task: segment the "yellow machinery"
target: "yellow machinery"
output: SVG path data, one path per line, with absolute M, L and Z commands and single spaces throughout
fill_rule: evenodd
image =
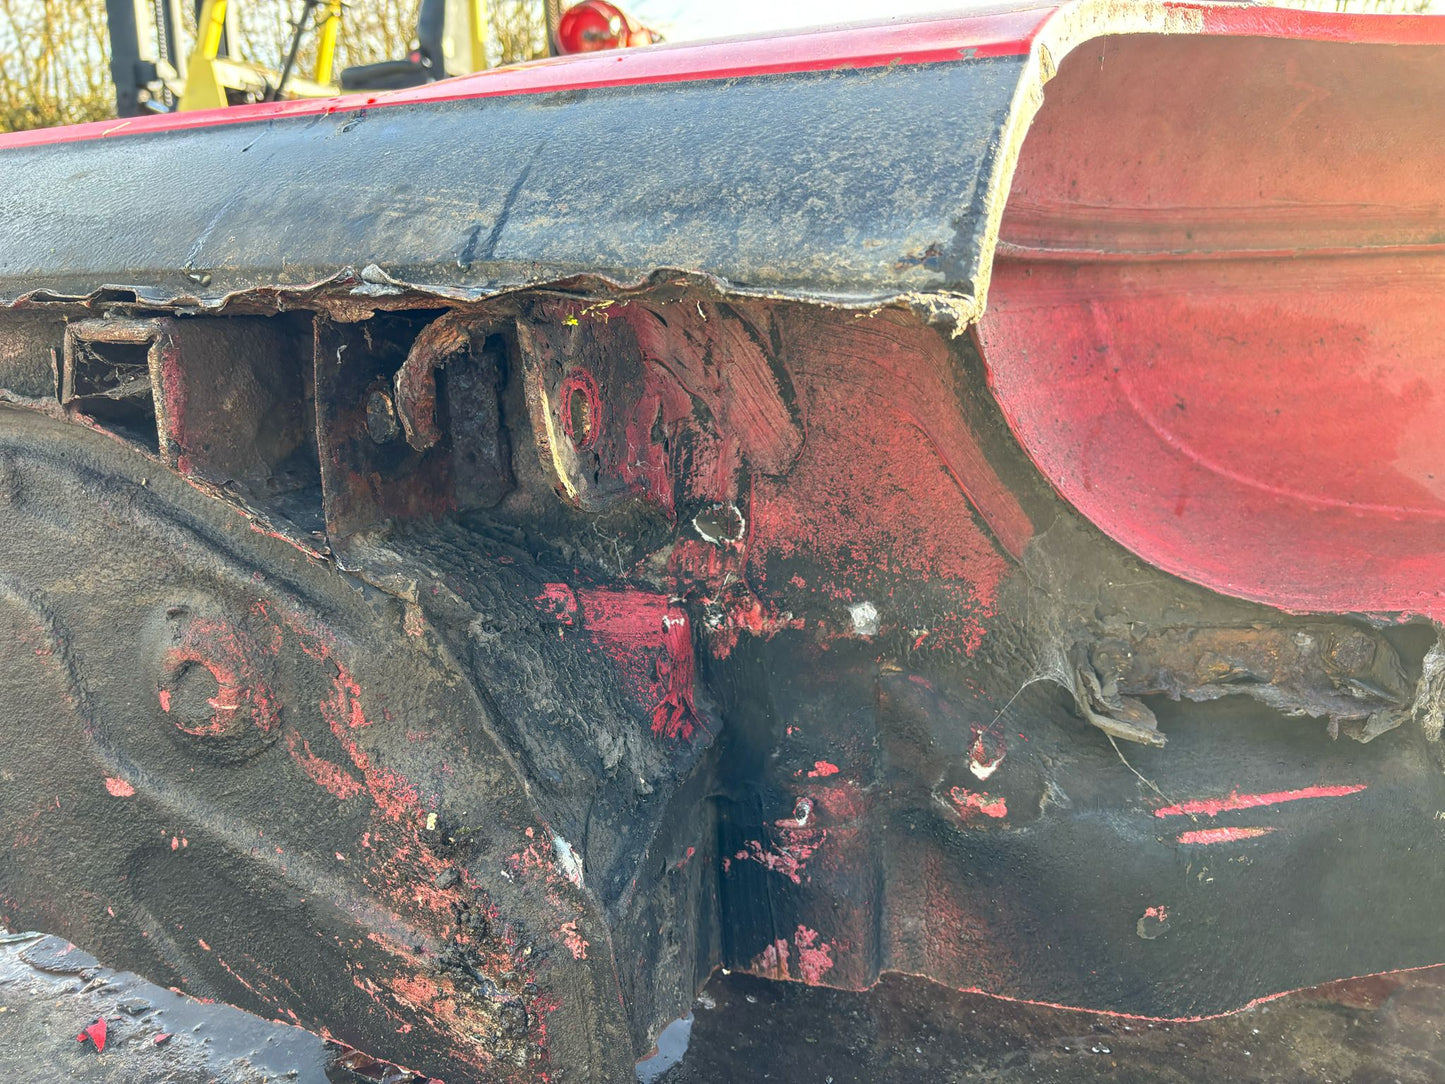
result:
M 179 52 L 180 0 L 107 0 L 112 75 L 117 89 L 117 112 L 122 116 L 174 110 L 201 110 L 254 101 L 333 96 L 345 90 L 394 89 L 486 68 L 487 0 L 421 0 L 416 29 L 416 48 L 405 58 L 335 71 L 335 60 L 345 6 L 342 0 L 305 0 L 283 66 L 279 71 L 228 55 L 235 7 L 229 0 L 202 0 L 197 10 L 197 32 L 193 50 L 183 59 Z M 315 65 L 308 76 L 294 72 L 302 38 L 309 30 L 318 34 Z

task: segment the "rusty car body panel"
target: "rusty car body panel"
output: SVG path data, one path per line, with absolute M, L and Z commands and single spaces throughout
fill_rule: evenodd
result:
M 1440 385 L 1445 19 L 1326 15 L 1231 4 L 1078 2 L 722 44 L 654 48 L 504 69 L 391 94 L 249 107 L 0 137 L 0 645 L 0 924 L 48 929 L 154 981 L 297 1023 L 446 1080 L 621 1080 L 717 966 L 861 990 L 892 970 L 1005 997 L 1155 1018 L 1197 1018 L 1334 978 L 1441 962 L 1445 711 Z

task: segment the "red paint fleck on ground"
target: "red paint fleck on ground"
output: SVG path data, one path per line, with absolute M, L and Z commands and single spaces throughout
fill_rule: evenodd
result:
M 1000 819 L 1006 817 L 1008 812 L 1005 799 L 1001 797 L 993 797 L 984 792 L 975 792 L 956 786 L 949 791 L 949 796 L 960 816 L 967 820 L 980 813 L 991 818 Z
M 1272 827 L 1220 827 L 1187 831 L 1175 837 L 1177 843 L 1189 845 L 1197 845 L 1241 841 L 1261 837 L 1276 830 Z
M 126 780 L 115 777 L 106 777 L 105 782 L 105 788 L 111 796 L 119 798 L 128 798 L 135 794 L 135 787 Z
M 163 688 L 158 691 L 158 696 L 161 707 L 163 711 L 169 713 L 171 706 L 171 694 L 169 690 Z
M 1215 816 L 1223 812 L 1262 807 L 1282 803 L 1315 798 L 1348 796 L 1368 789 L 1366 784 L 1347 785 L 1324 785 L 1260 794 L 1240 794 L 1236 791 L 1221 799 L 1198 799 L 1156 809 L 1154 815 L 1160 818 L 1182 815 L 1196 815 Z
M 824 760 L 815 761 L 814 767 L 806 773 L 809 778 L 821 778 L 831 776 L 837 774 L 841 769 L 836 765 Z
M 105 1020 L 102 1016 L 84 1029 L 81 1033 L 76 1036 L 77 1041 L 83 1043 L 88 1040 L 94 1045 L 97 1052 L 103 1052 L 106 1044 L 107 1032 L 107 1025 Z
M 1144 917 L 1148 918 L 1152 918 L 1162 922 L 1168 920 L 1168 908 L 1162 905 L 1147 907 L 1144 913 Z

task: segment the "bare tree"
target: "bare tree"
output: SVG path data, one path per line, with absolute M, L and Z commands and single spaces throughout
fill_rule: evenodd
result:
M 108 41 L 102 0 L 0 0 L 0 130 L 15 130 L 99 119 L 112 114 L 113 96 L 108 67 Z
M 114 91 L 111 85 L 104 0 L 0 0 L 0 132 L 100 119 L 114 115 Z M 335 68 L 403 57 L 414 45 L 418 0 L 352 0 L 344 10 Z M 295 20 L 307 16 L 303 0 L 232 0 L 236 7 L 234 55 L 274 69 L 281 67 L 292 37 Z M 488 59 L 491 64 L 511 63 L 546 54 L 543 0 L 493 0 L 488 6 Z M 313 20 L 304 28 L 298 62 L 300 72 L 313 71 L 319 35 Z M 184 18 L 183 51 L 194 41 L 194 6 L 187 0 L 182 5 Z

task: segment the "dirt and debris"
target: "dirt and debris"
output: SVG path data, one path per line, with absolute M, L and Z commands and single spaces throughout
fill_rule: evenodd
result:
M 0 1075 L 7 1079 L 52 1079 L 88 1084 L 129 1084 L 164 1081 L 168 1084 L 265 1084 L 276 1080 L 300 1084 L 425 1084 L 427 1079 L 290 1025 L 267 1021 L 225 1004 L 204 1002 L 146 982 L 135 975 L 102 967 L 91 955 L 60 938 L 37 933 L 0 933 Z

